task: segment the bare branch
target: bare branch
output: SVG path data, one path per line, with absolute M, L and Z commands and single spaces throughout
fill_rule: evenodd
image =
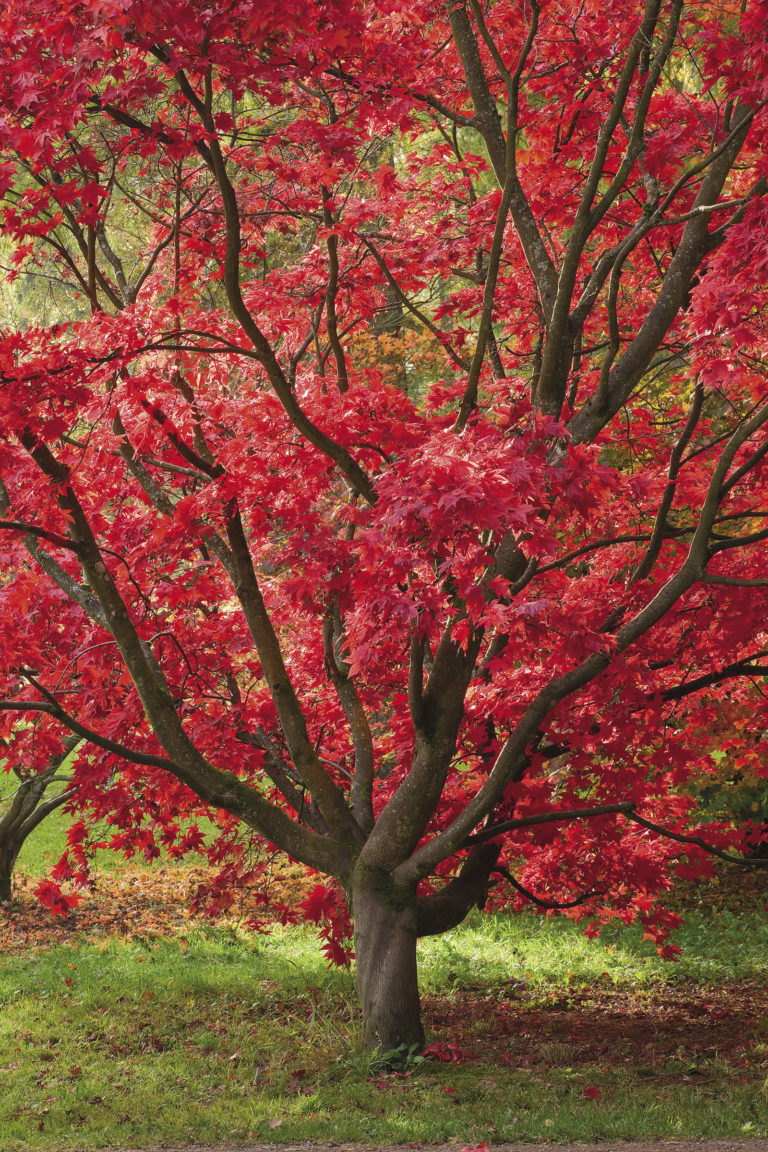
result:
M 732 864 L 747 866 L 762 867 L 768 866 L 768 859 L 737 856 L 723 851 L 710 844 L 699 837 L 674 832 L 650 821 L 640 816 L 634 811 L 626 812 L 626 818 L 665 838 L 681 843 L 694 845 L 707 853 Z
M 632 574 L 632 581 L 645 579 L 652 569 L 659 554 L 664 540 L 668 535 L 667 517 L 674 499 L 677 477 L 679 473 L 682 457 L 699 421 L 704 401 L 704 392 L 702 384 L 698 381 L 692 399 L 687 420 L 683 430 L 670 455 L 670 462 L 668 470 L 668 481 L 659 505 L 650 542 L 645 554 Z
M 584 819 L 620 813 L 626 814 L 633 809 L 633 802 L 628 801 L 613 804 L 593 806 L 588 808 L 556 810 L 549 812 L 525 817 L 513 818 L 495 825 L 491 825 L 468 837 L 464 841 L 462 847 L 483 843 L 509 831 L 550 823 Z
M 344 394 L 348 389 L 348 375 L 345 354 L 339 337 L 336 306 L 339 278 L 338 238 L 331 230 L 327 237 L 326 243 L 328 255 L 328 276 L 326 286 L 326 324 L 330 343 L 336 364 L 336 376 L 338 391 Z M 332 229 L 334 222 L 333 215 L 330 209 L 331 191 L 323 185 L 321 189 L 323 200 L 323 219 L 327 229 Z
M 768 578 L 757 578 L 753 579 L 730 577 L 722 575 L 707 573 L 703 578 L 703 583 L 708 584 L 715 584 L 739 587 L 768 587 Z
M 590 899 L 603 895 L 603 893 L 594 890 L 586 892 L 571 900 L 563 902 L 549 901 L 537 896 L 523 886 L 511 873 L 506 867 L 496 867 L 493 871 L 505 877 L 514 888 L 523 896 L 537 906 L 549 910 L 566 910 L 583 904 Z
M 373 739 L 367 715 L 349 668 L 342 656 L 343 628 L 341 617 L 337 605 L 332 605 L 327 612 L 324 621 L 324 655 L 326 669 L 336 691 L 347 719 L 352 737 L 355 769 L 352 781 L 350 797 L 353 811 L 358 823 L 367 835 L 375 824 L 373 808 L 373 786 L 375 771 L 375 757 Z
M 226 231 L 223 282 L 231 311 L 250 341 L 275 393 L 294 427 L 311 443 L 336 464 L 352 486 L 371 504 L 376 502 L 374 483 L 348 451 L 319 429 L 302 410 L 269 342 L 259 327 L 243 298 L 240 283 L 240 257 L 242 242 L 239 207 L 236 193 L 227 171 L 226 164 L 217 139 L 212 118 L 195 93 L 183 72 L 176 72 L 176 79 L 183 94 L 200 115 L 209 138 L 208 144 L 197 142 L 198 151 L 216 179 L 223 206 Z
M 381 269 L 389 285 L 395 292 L 398 299 L 410 313 L 416 317 L 434 336 L 445 353 L 463 373 L 469 370 L 470 361 L 459 355 L 451 346 L 444 332 L 439 329 L 424 312 L 415 305 L 402 290 L 392 274 L 383 256 L 373 244 L 369 236 L 362 235 L 361 239 L 364 245 L 371 253 Z
M 494 98 L 483 65 L 475 35 L 463 0 L 446 0 L 450 25 L 467 81 L 475 110 L 474 125 L 484 138 L 495 174 L 500 187 L 506 187 L 508 174 L 509 139 L 505 139 Z M 513 170 L 509 187 L 510 211 L 524 251 L 528 265 L 536 283 L 545 317 L 550 316 L 557 289 L 557 274 L 517 174 Z M 512 152 L 514 156 L 515 139 L 518 128 L 516 109 L 511 102 L 508 111 L 508 131 L 512 132 Z M 527 44 L 535 35 L 538 18 L 538 4 L 531 3 L 532 16 Z
M 680 700 L 687 696 L 729 679 L 740 677 L 760 676 L 768 674 L 768 669 L 754 662 L 768 655 L 768 650 L 761 650 L 732 663 L 716 671 L 710 672 L 663 691 L 662 695 L 665 700 Z

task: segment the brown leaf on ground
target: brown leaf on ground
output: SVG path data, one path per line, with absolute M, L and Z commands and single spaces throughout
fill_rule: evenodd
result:
M 706 1075 L 706 1063 L 715 1059 L 739 1069 L 751 1080 L 760 1069 L 768 1073 L 768 986 L 754 983 L 705 988 L 691 983 L 624 989 L 606 981 L 569 993 L 559 989 L 546 993 L 514 988 L 508 997 L 463 992 L 460 996 L 426 996 L 424 1010 L 428 1031 L 448 1037 L 464 1050 L 465 1058 L 545 1074 L 550 1067 L 631 1067 L 642 1077 L 696 1080 Z
M 124 939 L 159 935 L 183 937 L 193 923 L 210 923 L 205 916 L 191 916 L 189 907 L 200 886 L 212 875 L 204 868 L 160 865 L 152 868 L 140 867 L 100 872 L 95 889 L 82 894 L 81 904 L 65 916 L 55 916 L 33 895 L 40 878 L 15 877 L 15 900 L 11 906 L 0 905 L 0 949 L 7 954 L 37 947 L 78 942 L 115 935 Z M 303 897 L 315 881 L 304 877 L 300 870 L 287 867 L 274 880 L 275 900 L 293 904 Z M 272 910 L 243 893 L 231 910 L 215 922 L 233 926 L 253 918 L 268 924 L 276 918 Z

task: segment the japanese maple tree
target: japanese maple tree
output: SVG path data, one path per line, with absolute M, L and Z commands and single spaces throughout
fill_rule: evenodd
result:
M 0 191 L 13 311 L 0 342 L 1 503 L 0 680 L 5 759 L 43 772 L 74 738 L 73 801 L 82 813 L 55 879 L 77 872 L 87 853 L 88 816 L 112 821 L 116 849 L 181 852 L 201 846 L 196 814 L 220 812 L 218 900 L 258 875 L 252 844 L 279 850 L 326 877 L 306 902 L 336 955 L 348 906 L 367 1043 L 386 1049 L 422 1043 L 415 941 L 458 925 L 472 908 L 511 894 L 600 922 L 638 917 L 661 948 L 673 920 L 658 903 L 677 869 L 706 867 L 702 841 L 728 856 L 756 831 L 709 824 L 704 839 L 684 783 L 715 768 L 712 737 L 725 707 L 750 721 L 728 744 L 732 765 L 764 774 L 757 735 L 765 728 L 767 479 L 768 7 L 760 0 L 618 0 L 313 1 L 9 0 L 0 16 Z

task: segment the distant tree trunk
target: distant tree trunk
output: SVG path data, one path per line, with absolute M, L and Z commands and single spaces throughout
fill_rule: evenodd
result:
M 384 302 L 383 308 L 377 313 L 373 325 L 373 331 L 378 335 L 386 338 L 386 342 L 380 356 L 389 383 L 404 392 L 408 393 L 408 384 L 406 360 L 401 341 L 402 328 L 404 317 L 403 305 L 394 288 L 389 284 L 384 284 L 381 290 Z
M 69 778 L 57 775 L 65 761 L 81 741 L 78 736 L 71 736 L 64 740 L 61 754 L 53 757 L 45 770 L 27 777 L 23 777 L 18 767 L 13 770 L 18 782 L 5 810 L 0 807 L 0 903 L 10 903 L 12 896 L 12 877 L 15 864 L 22 846 L 28 837 L 46 816 L 66 802 L 73 795 L 73 789 L 65 787 L 59 794 L 44 799 L 46 792 L 54 782 L 69 783 Z

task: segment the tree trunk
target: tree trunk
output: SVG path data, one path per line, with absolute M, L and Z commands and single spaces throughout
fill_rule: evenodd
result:
M 358 990 L 363 1016 L 366 1047 L 384 1052 L 415 1046 L 420 1049 L 424 1043 L 418 984 L 416 946 L 418 937 L 442 933 L 462 922 L 473 906 L 484 907 L 491 874 L 497 864 L 500 848 L 498 844 L 488 843 L 473 848 L 456 878 L 435 894 L 417 900 L 416 893 L 397 888 L 386 874 L 359 871 L 353 878 L 351 888 Z
M 9 841 L 5 843 L 0 842 L 0 903 L 10 903 L 12 898 L 11 887 L 13 869 L 18 851 L 13 842 Z
M 421 1019 L 416 960 L 417 920 L 416 901 L 372 886 L 354 886 L 352 891 L 357 979 L 365 1032 L 365 1042 L 368 1049 L 388 1052 L 402 1047 L 423 1047 L 424 1035 Z
M 401 340 L 404 312 L 402 303 L 396 292 L 390 284 L 385 284 L 381 289 L 384 305 L 374 321 L 373 328 L 377 335 L 384 337 L 384 347 L 380 358 L 386 374 L 387 381 L 404 393 L 408 394 L 408 378 L 405 353 Z

